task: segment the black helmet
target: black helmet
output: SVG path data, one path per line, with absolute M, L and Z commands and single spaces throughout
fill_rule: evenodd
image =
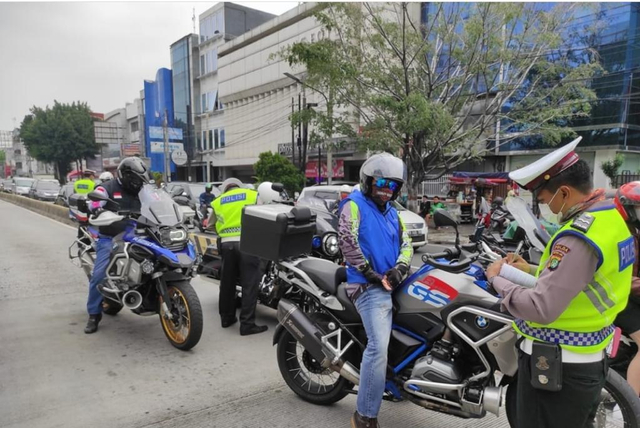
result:
M 360 182 L 361 190 L 364 195 L 371 196 L 373 178 L 392 180 L 396 182 L 399 186 L 394 192 L 391 200 L 395 200 L 407 178 L 407 170 L 404 162 L 400 159 L 388 153 L 380 153 L 372 156 L 365 161 L 360 170 Z
M 212 183 L 207 183 L 205 186 L 205 190 L 208 194 L 209 193 L 212 191 L 213 185 Z
M 136 194 L 138 193 L 144 184 L 149 182 L 149 174 L 146 166 L 140 158 L 134 157 L 127 157 L 120 162 L 117 171 L 117 177 L 123 188 L 129 192 Z
M 505 200 L 501 197 L 496 197 L 495 199 L 494 197 L 493 203 L 497 206 L 502 206 L 504 201 Z

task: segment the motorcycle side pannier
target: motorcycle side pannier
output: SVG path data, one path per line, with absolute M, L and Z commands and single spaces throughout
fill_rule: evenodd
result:
M 255 205 L 243 207 L 240 251 L 268 260 L 275 261 L 310 253 L 312 248 L 312 240 L 316 230 L 316 215 L 307 207 L 294 207 L 286 205 L 273 204 L 275 205 Z

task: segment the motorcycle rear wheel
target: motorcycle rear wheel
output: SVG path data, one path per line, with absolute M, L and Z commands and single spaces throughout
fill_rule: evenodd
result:
M 203 328 L 203 317 L 201 305 L 198 296 L 189 281 L 176 281 L 167 283 L 167 291 L 171 301 L 166 303 L 173 318 L 171 319 L 167 318 L 162 307 L 162 298 L 160 295 L 160 307 L 159 314 L 163 330 L 170 343 L 175 347 L 181 350 L 188 350 L 194 347 L 199 341 L 201 337 Z
M 621 427 L 628 428 L 640 428 L 640 400 L 626 381 L 618 373 L 611 369 L 609 369 L 604 387 L 601 393 L 601 397 L 592 427 L 598 428 Z M 507 388 L 505 405 L 508 420 L 511 427 L 517 427 L 515 411 L 516 407 L 516 394 L 517 384 L 515 380 Z
M 288 331 L 284 331 L 281 335 L 277 345 L 277 360 L 281 375 L 291 390 L 307 402 L 318 405 L 329 405 L 341 400 L 348 394 L 353 385 L 337 373 L 321 367 L 295 338 Z

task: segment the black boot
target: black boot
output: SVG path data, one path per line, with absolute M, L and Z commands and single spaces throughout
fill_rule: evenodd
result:
M 223 317 L 221 320 L 221 324 L 222 328 L 227 328 L 231 326 L 237 322 L 238 321 L 237 317 L 229 318 Z
M 356 411 L 351 419 L 351 428 L 381 428 L 376 418 L 368 418 L 361 415 Z
M 241 336 L 245 336 L 249 335 L 258 334 L 264 332 L 268 330 L 268 326 L 261 326 L 254 324 L 246 326 L 241 326 L 240 328 L 240 332 Z
M 90 334 L 95 333 L 98 329 L 98 325 L 102 318 L 102 314 L 98 314 L 96 315 L 90 315 L 86 326 L 84 330 L 85 334 Z

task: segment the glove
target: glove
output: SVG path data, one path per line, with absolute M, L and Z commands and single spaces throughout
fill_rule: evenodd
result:
M 101 208 L 98 209 L 92 212 L 92 217 L 93 219 L 97 219 L 105 210 Z
M 401 283 L 404 276 L 408 271 L 408 266 L 402 263 L 400 263 L 393 268 L 388 270 L 385 274 L 385 276 L 392 288 L 394 289 Z
M 382 285 L 382 277 L 372 269 L 370 265 L 367 264 L 361 271 L 361 272 L 365 277 L 367 279 L 368 283 L 373 284 Z

